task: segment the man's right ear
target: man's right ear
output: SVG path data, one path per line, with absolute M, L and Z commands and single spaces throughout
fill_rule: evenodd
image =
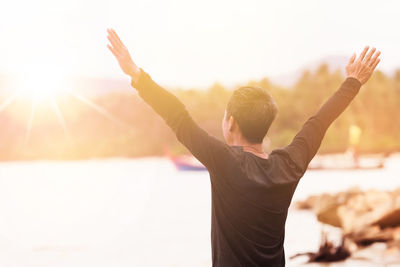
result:
M 230 116 L 228 120 L 228 129 L 230 132 L 234 132 L 238 126 L 233 116 Z

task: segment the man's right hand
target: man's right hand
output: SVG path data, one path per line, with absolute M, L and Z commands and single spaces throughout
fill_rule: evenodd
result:
M 137 81 L 141 72 L 139 68 L 137 66 L 133 61 L 128 50 L 122 42 L 119 37 L 113 29 L 108 29 L 107 32 L 108 32 L 108 36 L 107 37 L 111 44 L 107 45 L 109 49 L 113 54 L 117 60 L 121 68 L 125 74 L 129 75 L 134 83 Z
M 371 76 L 374 71 L 376 67 L 380 61 L 379 57 L 381 53 L 374 48 L 373 48 L 368 52 L 369 48 L 370 47 L 366 46 L 358 58 L 356 60 L 356 54 L 353 54 L 346 68 L 346 74 L 348 78 L 351 77 L 357 79 L 362 85 L 366 83 Z

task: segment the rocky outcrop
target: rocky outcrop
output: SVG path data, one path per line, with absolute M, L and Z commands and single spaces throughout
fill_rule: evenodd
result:
M 400 189 L 393 192 L 385 192 L 373 190 L 364 192 L 357 189 L 352 189 L 348 191 L 339 193 L 333 195 L 329 194 L 324 194 L 317 196 L 312 196 L 296 204 L 297 208 L 302 209 L 311 209 L 316 215 L 320 222 L 342 228 L 345 234 L 354 232 L 366 227 L 374 225 L 378 225 L 382 228 L 400 226 Z
M 396 252 L 398 255 L 400 251 L 400 189 L 390 192 L 371 190 L 365 192 L 356 188 L 348 191 L 335 194 L 324 194 L 317 196 L 311 196 L 304 201 L 296 203 L 297 209 L 308 209 L 313 211 L 320 222 L 341 228 L 343 241 L 346 250 L 353 252 L 370 245 L 378 242 L 386 244 L 386 250 L 389 252 Z M 325 245 L 321 243 L 321 248 Z

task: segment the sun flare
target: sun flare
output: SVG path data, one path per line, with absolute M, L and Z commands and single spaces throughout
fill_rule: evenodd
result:
M 29 107 L 28 116 L 26 123 L 25 142 L 26 147 L 29 143 L 32 130 L 39 121 L 43 122 L 43 114 L 46 118 L 47 113 L 42 112 L 50 107 L 50 112 L 54 112 L 59 124 L 62 128 L 68 143 L 73 144 L 73 139 L 69 132 L 68 124 L 60 107 L 58 102 L 66 98 L 71 97 L 86 106 L 103 116 L 115 124 L 130 129 L 131 126 L 116 118 L 105 109 L 79 92 L 81 87 L 77 85 L 76 80 L 72 78 L 71 72 L 66 68 L 60 68 L 59 64 L 42 63 L 40 64 L 32 64 L 20 71 L 20 75 L 15 77 L 11 92 L 0 104 L 0 112 L 2 112 L 10 107 L 15 102 L 21 101 L 28 102 Z
M 47 100 L 60 94 L 68 89 L 68 85 L 70 84 L 69 73 L 66 69 L 62 69 L 58 68 L 56 64 L 35 64 L 28 70 L 23 72 L 24 74 L 19 77 L 16 88 L 22 98 L 23 97 L 40 100 Z

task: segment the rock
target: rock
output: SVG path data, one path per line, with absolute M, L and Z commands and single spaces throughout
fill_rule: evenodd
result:
M 400 188 L 393 192 L 384 192 L 373 190 L 363 192 L 358 189 L 351 189 L 351 190 L 333 195 L 328 194 L 324 194 L 317 196 L 311 196 L 304 201 L 297 203 L 297 207 L 301 209 L 311 209 L 316 214 L 317 218 L 320 222 L 342 228 L 345 234 L 372 225 L 378 225 L 383 228 L 388 227 L 400 226 Z
M 382 230 L 379 226 L 368 226 L 370 227 L 365 227 L 361 229 L 350 233 L 344 236 L 347 238 L 351 240 L 360 246 L 367 246 L 373 244 L 371 243 L 380 242 L 386 242 L 393 241 L 394 239 L 394 229 L 392 228 L 387 228 Z
M 391 227 L 395 227 L 400 225 L 400 208 L 395 209 L 387 213 L 372 224 L 377 225 L 378 225 L 382 228 Z
M 371 249 L 377 248 L 389 258 L 398 260 L 400 257 L 400 187 L 392 192 L 387 192 L 372 190 L 363 192 L 358 189 L 352 189 L 348 191 L 335 194 L 324 194 L 317 196 L 312 196 L 301 202 L 296 204 L 299 209 L 311 209 L 316 215 L 318 220 L 323 223 L 341 228 L 342 238 L 342 243 L 337 249 L 331 243 L 326 240 L 322 242 L 319 251 L 315 253 L 306 253 L 301 255 L 308 255 L 311 261 L 339 261 L 342 257 L 347 258 L 346 253 L 351 253 L 357 256 L 367 246 Z
M 349 198 L 345 204 L 340 205 L 337 209 L 337 215 L 341 223 L 340 227 L 343 229 L 344 233 L 348 233 L 373 224 L 393 211 L 396 207 L 394 206 L 393 199 L 390 193 L 372 190 L 364 193 L 360 193 Z

